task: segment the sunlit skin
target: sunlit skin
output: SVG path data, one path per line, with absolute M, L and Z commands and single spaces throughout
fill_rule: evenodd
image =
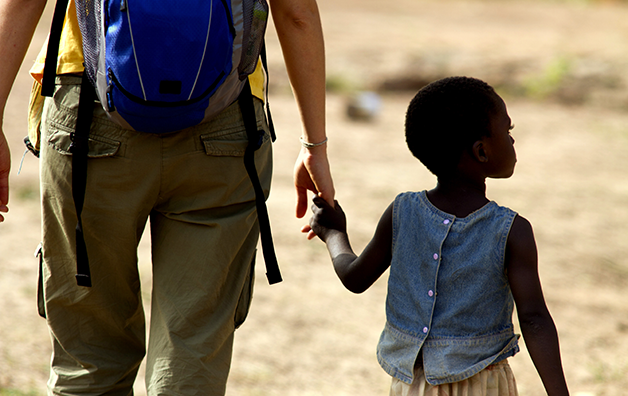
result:
M 506 247 L 506 265 L 508 277 L 525 343 L 549 396 L 569 395 L 562 367 L 557 332 L 545 302 L 538 273 L 537 248 L 531 224 L 524 218 L 517 215 L 511 228 Z M 490 202 L 486 195 L 486 178 L 502 179 L 512 177 L 517 160 L 514 145 L 515 141 L 511 134 L 513 125 L 503 100 L 495 94 L 496 105 L 490 119 L 490 134 L 479 139 L 463 152 L 455 172 L 447 177 L 439 177 L 436 187 L 427 192 L 428 200 L 439 209 L 462 219 Z M 314 197 L 312 206 L 313 214 L 310 224 L 301 230 L 311 239 L 316 235 L 326 243 L 336 272 L 345 287 L 355 293 L 360 293 L 368 289 L 390 266 L 392 257 L 392 203 L 384 212 L 377 226 L 373 237 L 359 257 L 352 250 L 346 230 L 346 217 L 338 203 L 333 207 L 319 197 Z

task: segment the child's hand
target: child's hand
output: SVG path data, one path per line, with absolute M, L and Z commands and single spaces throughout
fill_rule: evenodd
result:
M 309 225 L 304 226 L 302 230 L 303 233 L 308 233 L 307 238 L 310 240 L 317 236 L 323 241 L 327 241 L 328 236 L 335 232 L 346 233 L 346 216 L 337 201 L 335 201 L 335 207 L 331 207 L 324 199 L 316 195 L 313 199 L 313 203 L 312 207 L 313 215 L 310 220 Z

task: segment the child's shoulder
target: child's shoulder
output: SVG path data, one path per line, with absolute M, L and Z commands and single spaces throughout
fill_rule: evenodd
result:
M 426 196 L 427 192 L 427 190 L 421 190 L 417 191 L 406 191 L 398 193 L 395 199 L 395 200 L 413 198 L 411 197 L 417 198 L 422 196 Z
M 509 207 L 501 205 L 498 203 L 494 201 L 490 201 L 487 205 L 488 206 L 493 206 L 493 211 L 492 209 L 493 215 L 499 216 L 497 215 L 505 216 L 511 218 L 511 220 L 514 224 L 515 219 L 519 216 L 518 212 L 517 212 Z
M 429 203 L 427 196 L 427 190 L 423 190 L 419 191 L 407 191 L 398 193 L 393 202 L 393 205 L 397 206 L 404 203 L 411 204 L 420 204 Z
M 509 247 L 524 246 L 529 246 L 530 242 L 534 243 L 534 234 L 532 224 L 524 217 L 518 214 L 516 214 L 513 220 L 508 239 L 508 243 Z
M 428 208 L 432 206 L 427 198 L 427 193 L 426 189 L 421 191 L 408 191 L 399 193 L 395 198 L 391 204 L 393 212 L 397 215 L 403 212 L 414 211 L 419 210 L 422 208 Z

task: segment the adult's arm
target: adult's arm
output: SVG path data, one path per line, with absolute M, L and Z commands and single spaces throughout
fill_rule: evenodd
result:
M 319 11 L 315 0 L 269 0 L 272 14 L 283 53 L 288 75 L 302 120 L 303 129 L 302 136 L 305 141 L 311 143 L 320 143 L 326 139 L 325 118 L 325 56 L 324 43 Z M 333 206 L 335 193 L 327 156 L 327 144 L 311 148 L 302 148 L 294 168 L 294 179 L 297 195 L 296 215 L 300 218 L 305 215 L 308 205 L 307 190 L 314 191 Z
M 0 212 L 6 212 L 8 208 L 9 187 L 8 183 L 11 161 L 9 147 L 2 126 L 5 115 L 5 109 L 8 97 L 33 35 L 46 3 L 46 0 L 0 0 L 0 7 L 0 130 Z M 0 223 L 5 219 L 0 214 Z

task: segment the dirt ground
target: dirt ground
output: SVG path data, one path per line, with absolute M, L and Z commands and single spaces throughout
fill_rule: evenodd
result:
M 319 0 L 326 38 L 329 82 L 328 119 L 329 150 L 338 198 L 347 213 L 351 238 L 356 250 L 361 250 L 369 239 L 382 212 L 398 192 L 431 188 L 436 180 L 409 153 L 403 140 L 403 118 L 407 103 L 420 83 L 448 75 L 472 75 L 488 81 L 504 96 L 514 123 L 518 165 L 512 179 L 488 181 L 488 197 L 517 211 L 533 223 L 539 249 L 541 275 L 547 302 L 559 331 L 565 373 L 573 396 L 628 395 L 628 181 L 628 77 L 628 5 L 620 2 L 513 0 L 399 0 L 392 2 L 369 0 Z M 385 276 L 363 295 L 351 295 L 336 278 L 321 241 L 307 242 L 298 230 L 306 222 L 295 218 L 291 171 L 299 146 L 299 118 L 288 90 L 277 39 L 271 27 L 268 40 L 272 82 L 271 103 L 279 138 L 275 145 L 275 174 L 269 209 L 284 282 L 274 286 L 267 285 L 262 262 L 258 261 L 256 291 L 249 319 L 238 331 L 227 395 L 386 395 L 390 381 L 375 360 L 375 345 L 384 324 Z M 44 395 L 51 347 L 45 322 L 37 316 L 35 302 L 37 266 L 33 253 L 40 240 L 37 158 L 26 155 L 21 174 L 16 175 L 22 155 L 26 107 L 30 85 L 27 62 L 14 88 L 4 124 L 12 148 L 13 162 L 10 214 L 0 228 L 0 395 Z M 344 115 L 348 96 L 359 89 L 378 90 L 383 103 L 376 119 L 371 122 L 353 122 Z M 545 394 L 522 341 L 522 352 L 510 360 L 522 396 Z M 144 239 L 138 252 L 144 285 L 150 285 L 150 242 Z M 47 19 L 38 31 L 28 59 L 33 59 L 49 27 Z M 145 394 L 142 378 L 136 382 L 136 394 Z M 149 287 L 143 288 L 146 304 L 151 300 Z

